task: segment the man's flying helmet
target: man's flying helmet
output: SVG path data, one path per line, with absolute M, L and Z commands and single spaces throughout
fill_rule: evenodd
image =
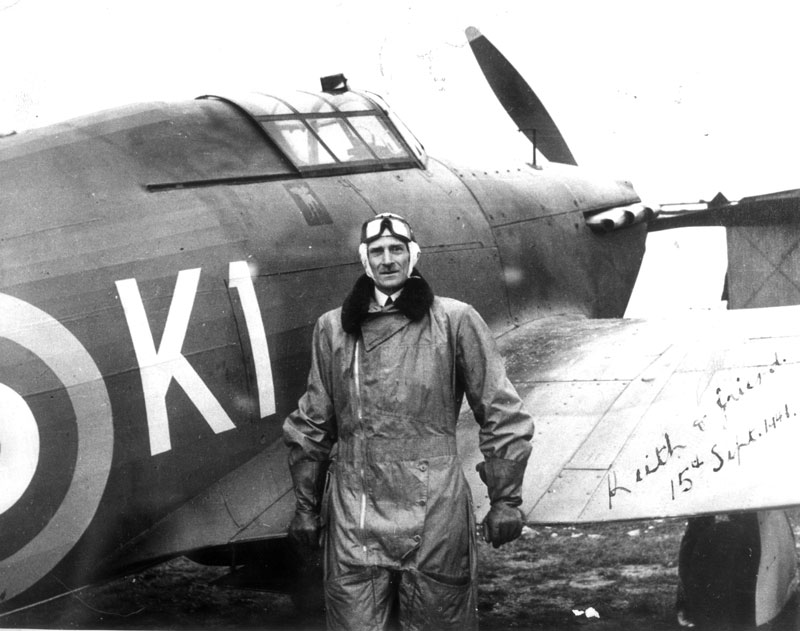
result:
M 420 249 L 409 223 L 402 217 L 396 214 L 387 212 L 379 214 L 363 223 L 361 229 L 361 242 L 359 248 L 360 259 L 367 275 L 372 278 L 372 272 L 368 262 L 368 244 L 382 236 L 393 236 L 407 243 L 410 255 L 408 273 L 409 277 L 420 256 Z

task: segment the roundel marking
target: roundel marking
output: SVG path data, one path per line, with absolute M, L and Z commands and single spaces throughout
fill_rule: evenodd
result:
M 73 334 L 50 315 L 24 301 L 0 293 L 0 336 L 16 343 L 34 353 L 53 371 L 66 390 L 74 409 L 77 429 L 77 454 L 73 477 L 61 504 L 49 522 L 32 540 L 12 555 L 0 561 L 0 591 L 9 599 L 25 590 L 48 573 L 73 547 L 93 519 L 107 482 L 111 467 L 113 451 L 113 429 L 111 405 L 102 375 L 88 352 Z
M 24 493 L 34 476 L 39 458 L 39 431 L 33 414 L 24 399 L 16 392 L 4 384 L 0 383 L 0 480 L 4 480 L 0 488 L 0 515 L 17 502 Z

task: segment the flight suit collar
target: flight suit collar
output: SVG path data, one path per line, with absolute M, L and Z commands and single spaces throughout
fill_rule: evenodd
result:
M 416 268 L 406 282 L 400 295 L 393 305 L 399 313 L 393 315 L 392 320 L 396 315 L 403 314 L 401 320 L 419 321 L 426 315 L 433 304 L 434 295 L 430 287 L 419 273 Z M 355 334 L 359 331 L 363 322 L 370 314 L 370 306 L 374 299 L 374 282 L 364 274 L 356 282 L 353 289 L 343 303 L 341 314 L 341 322 L 346 333 Z

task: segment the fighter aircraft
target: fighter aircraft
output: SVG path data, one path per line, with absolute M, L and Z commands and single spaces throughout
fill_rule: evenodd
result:
M 775 483 L 793 474 L 800 308 L 795 265 L 797 191 L 730 202 L 720 199 L 697 212 L 662 212 L 643 203 L 630 183 L 591 176 L 578 167 L 555 123 L 518 73 L 478 31 L 467 30 L 472 49 L 504 106 L 544 160 L 489 172 L 432 157 L 378 95 L 349 89 L 343 76 L 324 78 L 320 93 L 205 95 L 191 101 L 132 105 L 0 139 L 0 410 L 0 615 L 179 555 L 246 568 L 254 558 L 278 577 L 286 570 L 286 529 L 295 505 L 280 428 L 306 384 L 312 326 L 320 313 L 338 306 L 361 271 L 355 252 L 361 223 L 379 212 L 397 212 L 413 224 L 423 252 L 420 268 L 437 292 L 473 303 L 495 332 L 512 376 L 538 421 L 523 503 L 531 523 L 601 521 L 779 508 L 800 503 L 796 489 Z M 686 224 L 729 227 L 728 301 L 730 307 L 768 307 L 706 315 L 688 322 L 622 320 L 643 257 L 647 232 Z M 759 512 L 761 544 L 756 622 L 770 620 L 794 589 L 794 545 L 782 511 Z M 479 458 L 474 425 L 465 411 L 458 442 L 480 514 L 487 499 L 473 466 Z

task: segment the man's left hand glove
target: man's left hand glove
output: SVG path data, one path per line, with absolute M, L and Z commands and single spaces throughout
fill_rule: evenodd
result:
M 489 512 L 484 519 L 482 524 L 484 540 L 488 543 L 492 543 L 493 547 L 497 548 L 504 544 L 514 540 L 520 536 L 523 526 L 523 513 L 517 508 L 509 505 L 503 502 L 498 502 L 493 504 Z
M 519 462 L 512 460 L 492 458 L 478 464 L 476 468 L 487 486 L 491 507 L 482 524 L 484 540 L 492 544 L 496 548 L 519 537 L 523 526 L 523 514 L 518 507 L 522 502 L 521 491 L 526 461 Z

